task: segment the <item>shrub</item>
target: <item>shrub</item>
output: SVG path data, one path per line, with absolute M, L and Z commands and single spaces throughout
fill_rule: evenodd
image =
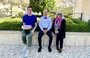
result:
M 88 30 L 90 33 L 90 19 L 88 22 Z
M 90 32 L 88 31 L 89 29 L 87 22 L 84 22 L 78 19 L 66 19 L 66 29 L 67 31 L 76 32 Z
M 85 22 L 84 22 L 78 19 L 76 20 L 77 19 L 72 19 L 66 18 L 66 31 L 73 32 L 90 32 L 90 21 L 87 22 L 89 23 Z M 19 30 L 20 32 L 22 24 L 21 19 L 22 18 L 12 18 L 8 17 L 10 18 L 4 18 L 0 20 L 0 30 Z M 37 26 L 36 31 L 40 30 L 39 29 L 39 26 Z
M 43 11 L 45 8 L 49 10 L 50 11 L 54 8 L 55 4 L 55 1 L 53 0 L 30 0 L 30 7 L 31 5 L 34 12 L 38 12 L 39 14 L 39 12 L 43 13 Z
M 1 20 L 0 21 L 0 30 L 21 30 L 21 24 L 22 26 L 21 19 L 19 18 L 5 18 Z

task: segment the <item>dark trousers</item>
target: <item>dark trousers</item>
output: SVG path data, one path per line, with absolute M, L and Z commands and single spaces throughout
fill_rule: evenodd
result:
M 58 35 L 56 35 L 56 47 L 59 47 L 62 49 L 63 47 L 63 38 L 62 38 Z M 59 45 L 60 45 L 61 46 L 59 46 Z
M 42 40 L 41 39 L 44 34 L 43 31 L 40 30 L 38 35 L 38 39 L 39 47 L 42 47 Z M 53 36 L 52 37 L 52 33 L 53 32 L 49 31 L 46 33 L 49 37 L 49 43 L 48 47 L 51 47 Z

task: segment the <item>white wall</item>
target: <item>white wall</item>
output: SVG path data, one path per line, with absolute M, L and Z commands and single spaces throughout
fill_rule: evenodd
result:
M 82 16 L 83 21 L 88 21 L 90 18 L 90 0 L 76 0 L 73 11 L 73 13 L 83 13 L 83 18 Z M 73 14 L 73 17 L 76 18 L 80 18 L 81 14 Z

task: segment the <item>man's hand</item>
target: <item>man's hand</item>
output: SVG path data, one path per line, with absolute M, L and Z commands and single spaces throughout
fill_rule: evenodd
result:
M 48 31 L 49 30 L 45 30 L 46 34 Z
M 47 33 L 49 31 L 47 30 L 43 30 L 44 33 Z
M 45 33 L 45 30 L 43 30 L 43 33 Z
M 33 33 L 31 34 L 34 34 L 34 30 L 30 31 Z

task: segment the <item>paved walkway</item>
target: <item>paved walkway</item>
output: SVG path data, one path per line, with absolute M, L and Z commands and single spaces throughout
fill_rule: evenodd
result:
M 90 46 L 84 47 L 75 47 L 65 46 L 62 53 L 58 53 L 56 49 L 55 50 L 55 46 L 52 47 L 52 52 L 50 53 L 48 52 L 47 47 L 48 46 L 43 46 L 43 48 L 41 52 L 39 53 L 37 52 L 38 48 L 38 46 L 33 46 L 29 48 L 29 54 L 28 52 L 29 56 L 28 58 L 90 58 Z M 23 45 L 0 45 L 0 58 L 23 58 L 22 55 L 24 55 L 24 52 L 22 51 L 24 47 Z

